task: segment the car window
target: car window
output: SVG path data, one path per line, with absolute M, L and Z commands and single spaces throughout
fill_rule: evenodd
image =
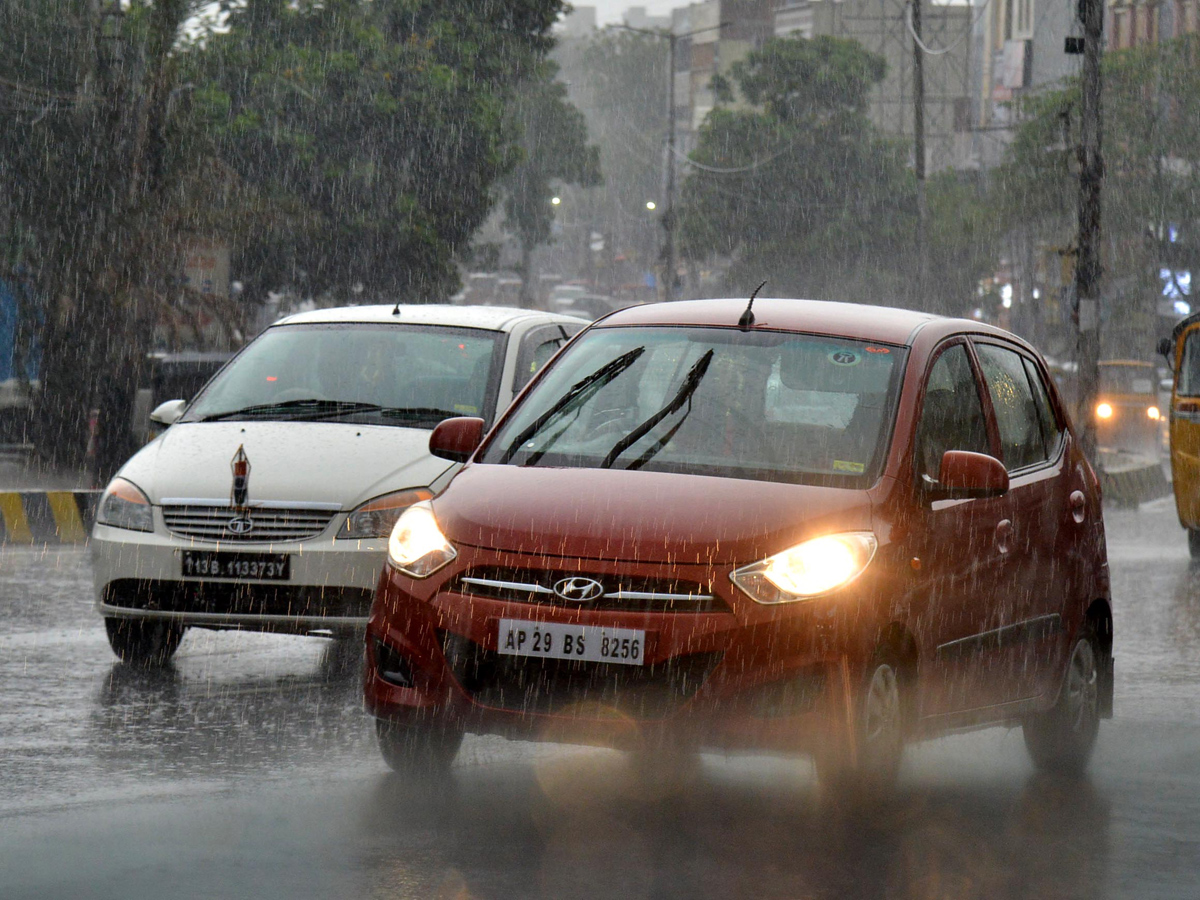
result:
M 1023 358 L 1024 367 L 1031 386 L 1045 445 L 1049 456 L 1055 456 L 1063 430 L 1051 403 L 1047 387 L 1034 363 L 1029 358 Z
M 558 350 L 575 334 L 582 329 L 583 325 L 553 325 L 532 329 L 523 339 L 519 353 L 513 383 L 513 394 L 519 392 Z
M 1147 364 L 1111 362 L 1099 365 L 1099 384 L 1101 392 L 1148 395 L 1155 393 L 1154 382 L 1154 368 Z
M 1178 381 L 1176 391 L 1177 395 L 1191 397 L 1200 396 L 1200 328 L 1189 332 L 1186 336 L 1178 376 Z
M 988 438 L 986 421 L 975 377 L 964 343 L 949 345 L 940 353 L 930 370 L 923 395 L 921 415 L 917 430 L 914 453 L 918 477 L 924 476 L 934 480 L 938 480 L 943 453 L 949 450 L 961 450 L 989 454 L 993 452 Z
M 245 410 L 255 418 L 353 420 L 375 424 L 431 426 L 446 417 L 457 415 L 491 416 L 504 335 L 494 331 L 433 326 L 347 323 L 330 325 L 279 325 L 269 329 L 237 356 L 199 396 L 186 415 L 187 422 L 217 417 L 231 418 Z
M 1034 398 L 1021 356 L 1014 351 L 991 344 L 976 344 L 976 350 L 992 402 L 1001 441 L 1002 460 L 1007 468 L 1012 471 L 1045 461 L 1049 455 Z
M 733 328 L 660 327 L 602 327 L 582 336 L 526 398 L 485 449 L 483 461 L 495 463 L 659 470 L 808 483 L 858 484 L 876 478 L 889 438 L 905 348 L 830 337 L 763 331 L 745 333 Z

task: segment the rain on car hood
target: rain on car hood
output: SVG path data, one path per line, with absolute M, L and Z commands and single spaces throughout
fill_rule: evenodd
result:
M 871 528 L 871 504 L 865 491 L 658 472 L 568 468 L 564 469 L 475 464 L 467 466 L 433 504 L 438 522 L 452 543 L 549 556 L 568 556 L 611 560 L 710 564 L 760 559 L 813 535 Z
M 159 504 L 165 498 L 217 499 L 230 497 L 232 482 L 230 463 L 239 446 L 244 446 L 250 465 L 249 502 L 272 500 L 339 503 L 346 509 L 387 491 L 428 485 L 452 465 L 428 454 L 429 431 L 424 429 L 339 423 L 270 421 L 250 422 L 177 423 L 128 461 L 119 474 L 145 490 L 152 503 Z

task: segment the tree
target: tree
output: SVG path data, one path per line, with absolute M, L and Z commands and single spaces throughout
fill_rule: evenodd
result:
M 507 221 L 516 233 L 521 249 L 522 306 L 532 306 L 534 298 L 532 256 L 534 248 L 549 239 L 553 220 L 552 187 L 554 183 L 591 187 L 601 182 L 598 148 L 587 144 L 587 127 L 582 114 L 567 99 L 566 86 L 555 79 L 559 67 L 548 60 L 531 79 L 520 86 L 510 104 L 510 115 L 520 133 L 521 161 L 505 181 L 505 212 Z

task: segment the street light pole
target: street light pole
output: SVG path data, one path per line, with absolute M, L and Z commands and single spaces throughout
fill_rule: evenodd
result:
M 613 26 L 620 29 L 668 40 L 669 67 L 667 109 L 668 116 L 665 208 L 661 220 L 664 233 L 663 259 L 665 272 L 663 298 L 667 301 L 673 300 L 676 274 L 676 245 L 675 240 L 676 218 L 674 195 L 675 191 L 676 123 L 674 99 L 676 71 L 676 46 L 679 39 L 723 28 L 729 22 L 722 22 L 716 25 L 678 34 L 671 30 L 665 31 L 639 28 L 623 24 Z

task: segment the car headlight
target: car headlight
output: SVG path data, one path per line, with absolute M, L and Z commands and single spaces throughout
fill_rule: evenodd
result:
M 415 503 L 430 499 L 433 493 L 425 489 L 416 489 L 396 492 L 378 497 L 361 504 L 350 513 L 337 534 L 337 539 L 361 539 L 388 538 L 403 511 Z
M 1161 420 L 1161 412 L 1157 406 L 1149 406 L 1147 409 L 1147 415 L 1149 419 L 1156 421 Z
M 113 479 L 106 489 L 98 508 L 96 521 L 107 526 L 151 533 L 154 529 L 152 506 L 146 494 L 130 481 L 119 477 Z
M 401 514 L 392 531 L 388 543 L 388 561 L 401 571 L 418 578 L 424 578 L 446 565 L 457 556 L 457 552 L 444 536 L 434 516 L 431 504 L 427 501 L 411 506 Z
M 806 541 L 758 562 L 736 570 L 730 574 L 731 581 L 753 600 L 764 605 L 809 599 L 845 586 L 861 574 L 873 558 L 877 545 L 875 535 L 869 532 L 854 532 L 823 536 Z
M 1112 406 L 1106 402 L 1100 402 L 1096 408 L 1096 415 L 1102 419 L 1107 419 L 1112 417 L 1114 411 Z

